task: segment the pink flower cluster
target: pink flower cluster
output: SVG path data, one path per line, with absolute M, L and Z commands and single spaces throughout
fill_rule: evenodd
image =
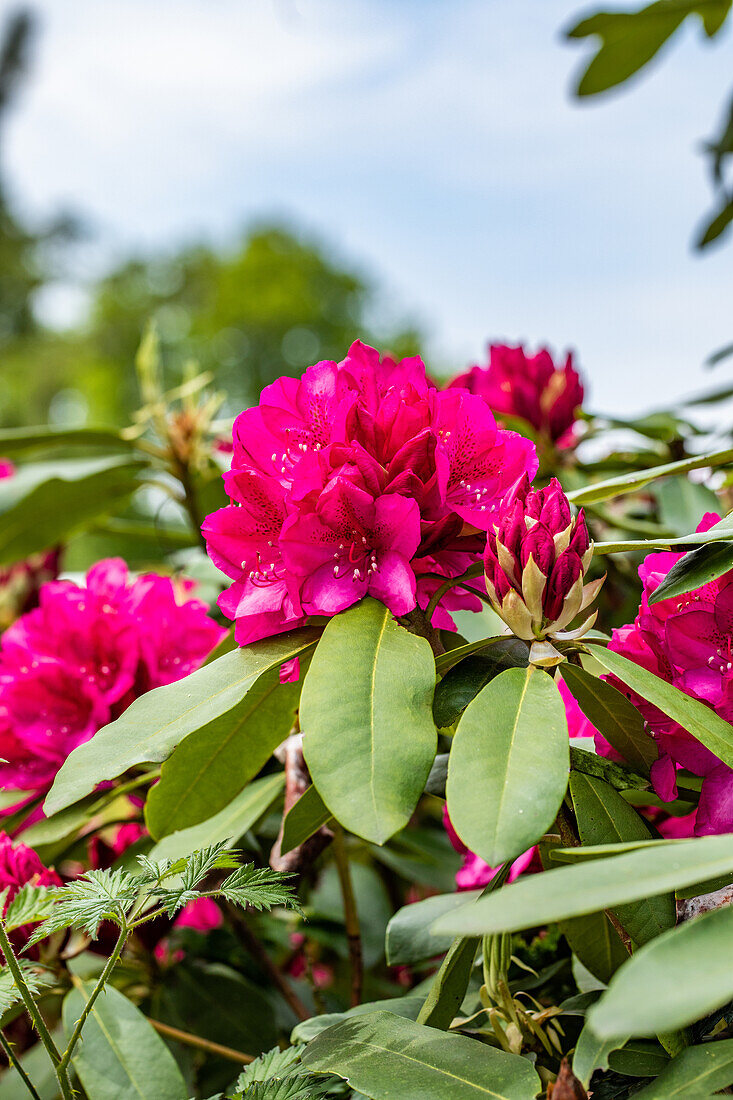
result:
M 0 893 L 7 891 L 2 910 L 3 914 L 21 888 L 27 884 L 52 887 L 63 885 L 56 872 L 45 867 L 34 850 L 19 842 L 13 842 L 5 832 L 0 832 Z M 12 937 L 14 946 L 19 949 L 24 945 L 31 933 L 33 925 L 26 925 L 16 930 Z
M 487 367 L 475 366 L 452 381 L 452 386 L 464 388 L 484 398 L 495 414 L 523 418 L 541 437 L 562 448 L 570 446 L 575 442 L 574 426 L 584 395 L 584 389 L 579 375 L 572 363 L 572 354 L 568 353 L 564 366 L 556 365 L 548 349 L 544 348 L 531 357 L 522 346 L 491 345 Z
M 218 601 L 222 611 L 237 622 L 236 635 L 240 645 L 300 625 L 308 615 L 334 615 L 368 594 L 378 598 L 398 617 L 426 604 L 445 578 L 459 576 L 478 561 L 496 506 L 524 475 L 534 476 L 538 465 L 533 445 L 518 434 L 499 429 L 485 401 L 461 389 L 437 390 L 430 382 L 419 357 L 396 362 L 357 341 L 342 363 L 321 362 L 309 368 L 301 379 L 281 378 L 263 391 L 259 405 L 240 414 L 235 423 L 232 465 L 224 481 L 232 504 L 208 517 L 203 527 L 211 559 L 234 582 Z M 452 626 L 445 607 L 479 607 L 476 597 L 453 589 L 434 619 L 435 626 Z
M 727 721 L 733 721 L 733 571 L 687 594 L 651 604 L 649 598 L 682 555 L 670 551 L 648 555 L 638 572 L 643 585 L 642 601 L 634 623 L 615 630 L 609 648 L 624 655 L 712 709 Z M 676 770 L 681 766 L 703 779 L 695 830 L 697 835 L 733 831 L 733 771 L 679 725 L 617 681 L 610 678 L 631 700 L 643 716 L 659 750 L 659 759 L 652 765 L 651 777 L 655 790 L 666 802 L 676 797 Z M 721 517 L 707 513 L 697 531 L 709 530 Z
M 0 566 L 0 631 L 10 625 L 16 617 L 36 605 L 40 585 L 58 576 L 59 552 L 56 548 L 31 555 L 28 559 L 4 566 Z M 13 477 L 16 470 L 12 463 L 5 459 L 0 458 L 0 481 Z
M 54 581 L 41 587 L 39 607 L 20 618 L 3 634 L 0 648 L 0 785 L 6 789 L 45 790 L 70 752 L 105 724 L 120 715 L 133 699 L 150 689 L 180 679 L 198 667 L 224 632 L 208 615 L 205 604 L 187 597 L 192 582 L 174 583 L 171 579 L 152 574 L 132 580 L 122 559 L 108 559 L 90 569 L 83 587 L 68 581 Z

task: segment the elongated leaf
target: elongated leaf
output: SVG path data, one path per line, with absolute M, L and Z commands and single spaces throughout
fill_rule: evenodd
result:
M 462 841 L 493 867 L 514 858 L 532 846 L 553 823 L 566 789 L 569 765 L 568 731 L 564 705 L 555 683 L 544 671 L 531 668 L 506 670 L 483 689 L 466 710 L 458 726 L 450 755 L 446 793 L 451 822 Z
M 733 766 L 733 727 L 708 707 L 687 695 L 641 666 L 618 653 L 601 646 L 593 646 L 593 658 L 635 692 L 657 707 L 665 714 L 677 722 L 729 766 Z
M 145 762 L 163 762 L 176 746 L 193 732 L 234 708 L 253 686 L 263 673 L 302 653 L 316 642 L 317 631 L 302 630 L 272 638 L 228 653 L 178 682 L 158 688 L 135 700 L 119 719 L 100 730 L 93 739 L 74 750 L 59 771 L 44 806 L 45 812 L 50 815 L 76 802 L 92 791 L 101 781 L 116 778 L 130 768 Z
M 385 1011 L 353 1018 L 323 1032 L 308 1047 L 302 1059 L 303 1067 L 313 1072 L 331 1072 L 347 1079 L 352 1088 L 376 1100 L 445 1100 L 530 1100 L 540 1089 L 539 1079 L 528 1061 L 459 1035 L 448 1035 Z
M 437 734 L 431 713 L 436 670 L 429 643 L 400 627 L 383 604 L 368 598 L 331 619 L 316 650 L 303 687 L 300 714 L 305 759 L 319 794 L 333 815 L 352 833 L 381 844 L 407 823 L 424 788 L 436 752 Z
M 704 484 L 692 481 L 689 477 L 675 477 L 660 482 L 654 489 L 658 504 L 660 521 L 664 527 L 681 536 L 695 529 L 701 518 L 706 512 L 719 513 L 720 503 L 715 493 Z
M 668 931 L 643 947 L 616 973 L 608 989 L 593 1008 L 589 1017 L 595 1032 L 603 1038 L 613 1038 L 628 1032 L 641 1036 L 651 1036 L 685 1027 L 725 1004 L 733 998 L 733 975 L 729 967 L 720 963 L 733 952 L 733 909 L 725 907 L 705 914 Z
M 244 789 L 246 785 L 260 770 L 291 730 L 300 695 L 300 683 L 280 683 L 278 665 L 263 674 L 234 708 L 217 717 L 180 743 L 162 767 L 160 781 L 150 789 L 144 815 L 151 834 L 158 839 L 206 820 L 223 808 Z
M 73 1057 L 73 1065 L 87 1094 L 95 1100 L 187 1100 L 189 1093 L 180 1071 L 168 1048 L 139 1010 L 120 992 L 108 985 L 96 1001 L 82 1032 L 82 1038 Z M 82 983 L 81 988 L 75 988 L 65 997 L 62 1014 L 65 1033 L 70 1035 L 93 988 L 93 983 Z
M 647 897 L 654 897 L 676 888 L 733 871 L 733 836 L 724 835 L 677 841 L 667 841 L 608 858 L 592 859 L 519 880 L 471 905 L 465 906 L 438 919 L 432 929 L 433 933 L 460 935 L 519 930 L 610 908 Z
M 342 1021 L 357 1016 L 383 1011 L 415 1021 L 425 997 L 414 991 L 404 996 L 363 1003 L 345 1012 L 325 1014 L 313 1017 L 295 1026 L 291 1034 L 291 1041 L 302 1043 L 309 1042 L 322 1032 Z
M 733 566 L 733 542 L 709 543 L 689 552 L 675 564 L 659 586 L 654 591 L 649 598 L 650 604 L 687 593 L 704 585 L 728 572 Z
M 635 1100 L 693 1100 L 727 1087 L 733 1084 L 733 1040 L 729 1039 L 687 1048 L 673 1059 L 656 1080 L 635 1095 Z
M 242 837 L 269 808 L 283 790 L 285 781 L 283 773 L 279 772 L 254 781 L 250 784 L 220 812 L 197 825 L 169 834 L 157 843 L 149 854 L 150 860 L 159 861 L 165 859 L 175 860 L 225 840 L 234 843 Z
M 715 467 L 728 464 L 733 460 L 733 450 L 728 449 L 653 467 L 592 484 L 568 493 L 568 497 L 574 505 L 581 506 L 599 502 L 635 491 L 660 478 L 706 467 Z
M 92 459 L 71 459 L 37 463 L 19 468 L 13 477 L 0 481 L 0 564 L 19 560 L 35 552 L 57 544 L 98 516 L 111 512 L 139 486 L 139 473 L 145 468 L 145 463 L 123 456 Z
M 476 952 L 481 941 L 475 937 L 457 937 L 452 943 L 439 969 L 417 1018 L 419 1023 L 430 1027 L 446 1030 L 450 1027 L 465 997 L 472 971 Z
M 560 922 L 560 928 L 573 952 L 590 973 L 606 985 L 613 974 L 628 957 L 628 953 L 607 915 L 602 912 L 579 917 L 566 921 Z
M 501 672 L 512 667 L 527 667 L 528 653 L 526 644 L 515 638 L 501 639 L 483 652 L 466 658 L 450 669 L 436 687 L 433 710 L 436 725 L 443 728 L 452 725 L 485 685 Z
M 128 451 L 134 448 L 132 441 L 124 439 L 118 430 L 102 427 L 56 428 L 47 425 L 26 427 L 0 429 L 0 452 L 5 456 L 13 458 L 20 454 L 57 447 L 80 447 L 84 446 L 106 448 L 113 450 Z
M 607 784 L 596 778 L 573 772 L 570 778 L 570 786 L 581 842 L 586 845 L 633 841 L 647 841 L 653 839 L 649 830 L 638 814 Z M 642 944 L 674 926 L 676 917 L 675 902 L 671 893 L 643 899 L 629 904 L 614 907 L 614 912 L 634 943 Z
M 570 768 L 581 773 L 601 779 L 616 790 L 647 795 L 649 780 L 633 771 L 628 767 L 581 747 L 582 738 L 577 738 L 570 744 Z
M 481 891 L 466 891 L 466 892 L 436 895 L 405 906 L 396 912 L 388 924 L 386 936 L 386 953 L 389 966 L 411 965 L 437 956 L 447 951 L 452 941 L 452 936 L 435 936 L 430 929 L 435 921 L 444 914 L 478 899 Z
M 624 1045 L 626 1038 L 618 1039 L 604 1040 L 597 1036 L 587 1020 L 581 1031 L 572 1060 L 573 1072 L 583 1085 L 587 1087 L 594 1072 L 608 1068 L 609 1056 L 611 1052 Z
M 489 653 L 495 646 L 501 649 L 507 641 L 506 635 L 496 637 L 489 637 L 475 641 L 466 643 L 449 650 L 435 658 L 435 666 L 438 673 L 443 675 L 466 657 L 479 653 Z M 528 656 L 529 647 L 526 643 L 522 643 Z M 513 645 L 519 642 L 519 639 L 511 639 Z
M 666 1050 L 657 1042 L 641 1040 L 631 1040 L 621 1049 L 611 1053 L 608 1060 L 609 1068 L 616 1072 L 635 1077 L 655 1077 L 667 1067 L 670 1061 L 670 1057 Z
M 658 754 L 655 742 L 647 733 L 640 713 L 626 697 L 610 684 L 597 678 L 578 666 L 566 662 L 562 671 L 563 680 L 589 720 L 629 764 L 647 773 Z
M 331 820 L 332 816 L 330 811 L 323 802 L 315 787 L 311 785 L 304 792 L 287 813 L 284 820 L 281 853 L 285 854 L 301 844 Z

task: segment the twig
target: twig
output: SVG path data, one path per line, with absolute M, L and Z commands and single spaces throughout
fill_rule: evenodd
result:
M 351 970 L 351 1008 L 361 1004 L 363 981 L 363 961 L 360 925 L 344 838 L 343 828 L 334 821 L 333 830 L 333 849 L 343 900 L 345 924 L 347 937 Z
M 186 1045 L 203 1050 L 239 1064 L 248 1064 L 255 1061 L 255 1057 L 226 1046 L 213 1042 L 148 1017 L 146 1017 L 151 1026 L 160 1034 Z

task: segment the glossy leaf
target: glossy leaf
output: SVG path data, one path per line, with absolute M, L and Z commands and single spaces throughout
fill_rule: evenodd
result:
M 685 1027 L 725 1004 L 733 998 L 733 972 L 722 962 L 733 953 L 733 909 L 725 906 L 673 928 L 646 945 L 633 955 L 614 977 L 607 990 L 592 1010 L 589 1018 L 596 1034 L 609 1039 L 628 1032 L 641 1036 L 651 1036 Z
M 648 897 L 655 897 L 674 889 L 733 871 L 733 836 L 723 835 L 679 841 L 666 841 L 608 858 L 595 858 L 521 879 L 470 905 L 462 907 L 438 919 L 432 929 L 434 934 L 475 935 L 493 932 L 520 930 L 614 907 Z
M 102 995 L 97 998 L 82 1032 L 82 1037 L 73 1058 L 73 1065 L 87 1094 L 95 1100 L 187 1100 L 189 1093 L 180 1071 L 171 1053 L 141 1012 L 119 991 L 108 985 Z M 63 1002 L 63 1024 L 67 1036 L 71 1034 L 93 987 L 93 983 L 82 983 L 81 987 L 70 991 Z
M 10 563 L 57 544 L 78 531 L 95 518 L 113 511 L 139 487 L 139 474 L 145 467 L 145 463 L 123 456 L 90 459 L 72 459 L 43 462 L 20 467 L 12 478 L 0 480 L 0 564 Z
M 392 917 L 387 927 L 386 942 L 387 961 L 390 966 L 401 965 L 411 965 L 440 955 L 447 951 L 452 941 L 452 936 L 436 936 L 430 929 L 439 917 L 472 901 L 477 900 L 481 891 L 467 891 L 465 892 L 436 895 L 403 907 Z
M 695 1100 L 699 1097 L 716 1092 L 733 1084 L 733 1038 L 689 1047 L 676 1056 L 654 1081 L 635 1095 L 635 1100 Z
M 582 845 L 590 845 L 623 842 L 647 841 L 653 838 L 645 823 L 614 789 L 599 779 L 574 772 L 570 776 L 570 789 Z M 674 897 L 669 893 L 643 899 L 629 904 L 614 907 L 614 913 L 635 944 L 642 944 L 674 926 L 676 917 Z
M 566 789 L 569 765 L 568 731 L 564 705 L 555 683 L 546 672 L 532 668 L 506 670 L 483 689 L 464 712 L 454 738 L 450 756 L 446 792 L 451 822 L 463 842 L 493 867 L 524 853 L 552 825 Z
M 560 928 L 573 952 L 590 973 L 606 985 L 613 974 L 628 957 L 628 953 L 606 913 L 600 912 L 560 922 Z
M 120 432 L 114 429 L 99 427 L 60 428 L 44 425 L 24 427 L 0 429 L 0 453 L 10 459 L 22 454 L 59 447 L 70 448 L 88 447 L 127 451 L 134 449 L 134 443 L 124 438 Z
M 465 658 L 449 670 L 436 687 L 433 708 L 436 725 L 443 727 L 451 726 L 484 686 L 505 669 L 516 667 L 527 667 L 528 653 L 525 643 L 516 638 L 507 638 L 498 641 L 483 652 Z
M 596 503 L 635 491 L 660 478 L 683 473 L 709 466 L 713 468 L 722 465 L 726 465 L 733 461 L 733 450 L 727 449 L 655 466 L 588 485 L 567 494 L 571 502 L 577 506 L 581 506 Z
M 710 708 L 692 698 L 639 665 L 618 653 L 601 646 L 593 646 L 593 657 L 605 670 L 614 674 L 626 685 L 679 724 L 729 766 L 733 766 L 733 727 Z
M 454 939 L 435 977 L 417 1018 L 420 1024 L 443 1030 L 447 1030 L 451 1025 L 465 997 L 473 968 L 475 956 L 481 940 L 475 937 L 459 937 Z
M 331 820 L 332 814 L 323 802 L 314 785 L 310 785 L 298 799 L 287 813 L 284 820 L 281 853 L 285 854 L 303 843 L 323 826 Z
M 228 653 L 182 680 L 153 690 L 135 700 L 119 719 L 101 729 L 93 738 L 72 752 L 58 773 L 44 805 L 46 814 L 56 813 L 87 795 L 102 781 L 116 778 L 130 768 L 146 762 L 158 763 L 166 760 L 176 746 L 192 733 L 236 707 L 263 673 L 304 652 L 315 644 L 317 633 L 311 629 L 277 636 Z
M 594 676 L 576 665 L 565 663 L 562 670 L 562 679 L 588 719 L 629 764 L 647 773 L 658 754 L 655 742 L 647 733 L 640 713 L 626 697 L 612 685 Z
M 624 1047 L 611 1053 L 608 1060 L 609 1068 L 616 1072 L 635 1077 L 655 1077 L 666 1068 L 670 1061 L 670 1056 L 658 1042 L 640 1040 L 628 1041 Z
M 279 666 L 274 666 L 261 675 L 235 707 L 217 717 L 182 741 L 162 767 L 160 781 L 151 788 L 146 802 L 145 815 L 148 828 L 153 837 L 158 839 L 202 822 L 223 808 L 245 788 L 291 731 L 300 695 L 301 683 L 280 683 Z
M 453 1100 L 528 1100 L 540 1090 L 539 1078 L 528 1060 L 498 1050 L 461 1035 L 445 1034 L 385 1011 L 353 1018 L 323 1032 L 308 1047 L 302 1059 L 303 1067 L 312 1072 L 331 1072 L 347 1079 L 352 1088 L 376 1100 L 445 1100 L 448 1096 Z
M 650 604 L 684 594 L 702 586 L 728 572 L 733 566 L 733 541 L 707 544 L 689 552 L 673 566 L 662 582 L 651 594 L 649 598 Z
M 171 833 L 158 842 L 148 854 L 149 858 L 155 861 L 166 859 L 176 860 L 225 840 L 235 843 L 258 821 L 283 791 L 285 783 L 284 774 L 279 772 L 264 777 L 251 783 L 219 813 L 192 827 Z
M 367 840 L 381 844 L 407 823 L 425 786 L 436 751 L 437 735 L 431 712 L 436 670 L 430 645 L 395 622 L 387 608 L 375 600 L 367 599 L 331 619 L 315 652 L 303 686 L 300 711 L 304 755 L 314 783 L 324 803 L 345 828 Z
M 608 1067 L 609 1056 L 611 1052 L 624 1045 L 627 1038 L 607 1040 L 600 1039 L 592 1029 L 587 1019 L 581 1031 L 573 1056 L 572 1063 L 573 1071 L 583 1085 L 587 1087 L 594 1072 Z

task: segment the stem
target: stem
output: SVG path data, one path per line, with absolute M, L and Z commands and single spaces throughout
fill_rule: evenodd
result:
M 10 1043 L 0 1030 L 0 1044 L 7 1057 L 9 1062 L 25 1085 L 33 1100 L 41 1100 L 40 1096 L 14 1052 Z
M 123 923 L 115 946 L 100 975 L 94 988 L 88 998 L 81 1015 L 75 1026 L 67 1046 L 64 1051 L 57 1069 L 57 1074 L 66 1073 L 74 1049 L 79 1039 L 82 1030 L 95 1002 L 105 985 L 120 956 L 128 935 L 128 926 Z M 72 974 L 72 983 L 85 997 L 82 982 Z
M 158 1033 L 186 1045 L 200 1049 L 219 1056 L 239 1064 L 248 1064 L 255 1060 L 254 1056 L 250 1055 L 205 1039 L 148 1017 L 147 1020 Z
M 469 588 L 470 592 L 482 598 L 481 593 L 475 591 L 472 587 L 465 585 L 466 581 L 480 576 L 483 571 L 483 566 L 471 566 L 462 576 L 451 578 L 447 578 L 436 591 L 426 607 L 425 616 L 428 623 L 432 625 L 432 618 L 438 604 L 443 597 L 452 587 L 463 586 Z
M 196 537 L 205 554 L 208 552 L 206 542 L 201 529 L 203 520 L 199 508 L 195 489 L 188 468 L 182 461 L 178 460 L 175 465 L 175 474 L 183 491 L 183 505 L 188 516 Z
M 39 1037 L 44 1046 L 55 1069 L 60 1064 L 61 1056 L 47 1027 L 37 1004 L 26 982 L 4 926 L 0 919 L 0 948 L 22 999 Z M 62 1085 L 64 1100 L 71 1100 L 71 1090 L 64 1091 Z
M 306 1007 L 289 984 L 287 980 L 270 958 L 265 948 L 239 913 L 234 907 L 227 904 L 226 909 L 232 923 L 233 930 L 242 945 L 255 959 L 273 982 L 297 1017 L 302 1021 L 310 1019 L 312 1014 Z
M 333 830 L 333 849 L 343 900 L 345 922 L 351 969 L 351 1008 L 361 1004 L 363 981 L 363 963 L 360 925 L 344 838 L 343 828 L 334 821 Z

